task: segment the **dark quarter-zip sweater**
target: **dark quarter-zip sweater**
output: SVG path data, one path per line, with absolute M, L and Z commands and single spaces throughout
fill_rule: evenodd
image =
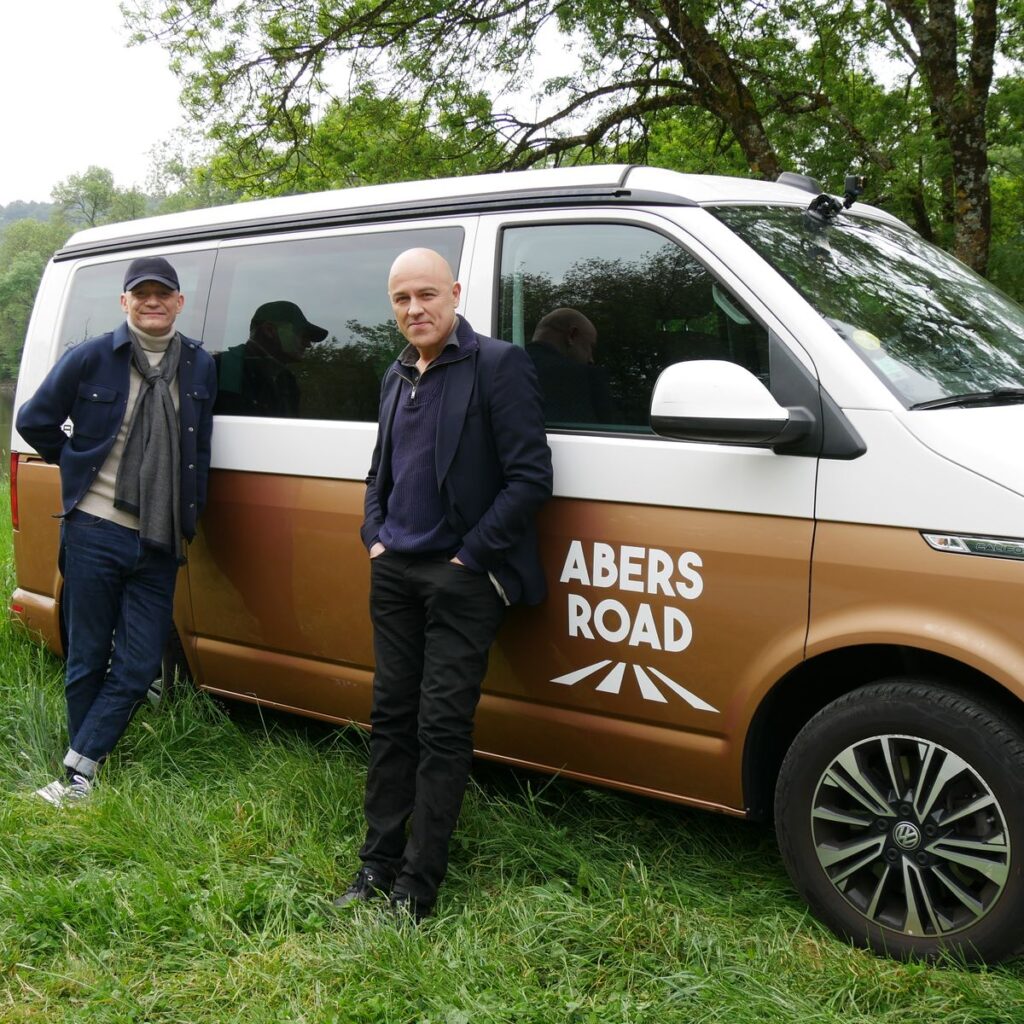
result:
M 439 356 L 420 375 L 415 366 L 417 352 L 411 345 L 401 354 L 400 367 L 391 370 L 401 376 L 400 393 L 391 427 L 391 470 L 393 485 L 379 539 L 386 548 L 403 554 L 452 556 L 459 552 L 463 541 L 446 520 L 437 481 L 435 451 L 438 419 L 447 365 L 470 355 L 461 348 L 453 330 Z

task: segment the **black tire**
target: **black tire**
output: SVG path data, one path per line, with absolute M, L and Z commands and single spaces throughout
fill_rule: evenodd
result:
M 954 689 L 914 679 L 889 679 L 862 688 L 833 701 L 806 724 L 786 754 L 776 789 L 775 818 L 779 846 L 790 877 L 814 914 L 840 937 L 890 957 L 931 959 L 945 951 L 969 961 L 999 962 L 1024 948 L 1024 737 L 997 710 Z

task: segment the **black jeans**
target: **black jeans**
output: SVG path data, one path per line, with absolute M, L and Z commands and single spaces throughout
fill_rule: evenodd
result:
M 492 644 L 503 617 L 504 606 L 488 576 L 439 558 L 412 557 L 386 551 L 371 561 L 370 611 L 374 629 L 375 670 L 368 774 L 365 801 L 367 836 L 359 855 L 365 864 L 395 878 L 395 888 L 431 905 L 447 870 L 449 841 L 459 815 L 472 760 L 474 716 Z

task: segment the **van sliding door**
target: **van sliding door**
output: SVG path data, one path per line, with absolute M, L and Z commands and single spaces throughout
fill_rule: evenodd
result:
M 359 539 L 365 484 L 375 436 L 380 378 L 404 343 L 395 326 L 385 287 L 390 263 L 407 247 L 428 246 L 441 251 L 457 271 L 472 222 L 359 229 L 222 243 L 212 288 L 206 340 L 219 368 L 209 503 L 190 554 L 190 592 L 200 681 L 212 690 L 336 719 L 368 720 L 373 646 L 367 609 L 368 557 Z

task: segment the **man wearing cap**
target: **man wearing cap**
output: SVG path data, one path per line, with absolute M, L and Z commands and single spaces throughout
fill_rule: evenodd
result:
M 222 414 L 297 418 L 300 414 L 300 389 L 291 366 L 301 361 L 310 344 L 324 340 L 328 334 L 327 330 L 308 321 L 298 305 L 288 300 L 277 300 L 260 305 L 251 318 L 249 337 L 245 343 L 234 346 L 214 356 L 218 371 L 219 388 L 216 412 Z
M 205 501 L 216 382 L 215 364 L 200 342 L 180 335 L 173 326 L 184 304 L 175 268 L 163 257 L 143 257 L 129 263 L 120 300 L 127 320 L 109 333 L 85 341 L 65 353 L 17 415 L 17 430 L 48 462 L 60 465 L 62 500 L 60 567 L 64 578 L 62 605 L 67 657 L 65 683 L 69 744 L 63 763 L 67 774 L 36 792 L 53 805 L 90 794 L 99 767 L 117 743 L 159 669 L 170 626 L 176 575 Z M 70 419 L 70 437 L 62 427 Z

